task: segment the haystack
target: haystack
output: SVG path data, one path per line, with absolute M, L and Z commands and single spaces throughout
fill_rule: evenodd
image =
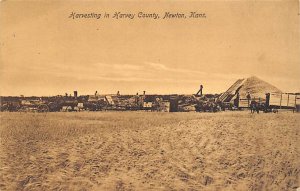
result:
M 221 95 L 218 100 L 224 102 L 230 102 L 234 100 L 238 92 L 241 99 L 246 99 L 248 93 L 248 91 L 252 99 L 253 98 L 265 98 L 267 92 L 268 93 L 281 93 L 281 90 L 270 84 L 254 76 L 251 77 L 237 80 L 227 91 L 222 94 Z

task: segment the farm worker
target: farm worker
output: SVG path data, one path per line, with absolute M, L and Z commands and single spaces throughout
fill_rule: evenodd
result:
M 259 114 L 260 105 L 257 103 L 256 106 L 256 112 Z
M 252 100 L 250 104 L 251 113 L 254 113 L 256 109 L 256 101 Z
M 199 91 L 200 95 L 201 97 L 203 93 L 203 85 L 200 85 L 200 93 Z
M 250 103 L 251 97 L 251 96 L 249 92 L 247 92 L 247 96 L 246 97 L 248 101 L 248 108 Z

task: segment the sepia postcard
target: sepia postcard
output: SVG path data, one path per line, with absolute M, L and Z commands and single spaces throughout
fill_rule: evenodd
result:
M 0 191 L 42 191 L 52 190 L 75 191 L 183 191 L 224 191 L 300 191 L 300 9 L 299 0 L 187 0 L 141 0 L 86 1 L 80 0 L 0 0 Z

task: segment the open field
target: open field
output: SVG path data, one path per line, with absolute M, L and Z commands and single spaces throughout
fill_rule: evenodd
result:
M 84 112 L 80 113 L 50 113 L 46 114 L 30 113 L 0 113 L 1 121 L 0 131 L 1 135 L 0 156 L 0 190 L 294 190 L 300 186 L 300 159 L 299 145 L 300 115 L 289 112 L 274 114 L 256 114 L 252 115 L 248 112 L 194 113 L 108 112 Z

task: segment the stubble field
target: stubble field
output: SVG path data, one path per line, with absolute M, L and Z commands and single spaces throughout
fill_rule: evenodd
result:
M 292 112 L 281 112 L 277 114 L 251 114 L 247 112 L 199 113 L 112 112 L 81 112 L 79 113 L 50 113 L 46 114 L 30 113 L 0 113 L 0 190 L 256 190 L 296 190 L 300 185 L 300 160 L 299 143 L 300 115 Z

